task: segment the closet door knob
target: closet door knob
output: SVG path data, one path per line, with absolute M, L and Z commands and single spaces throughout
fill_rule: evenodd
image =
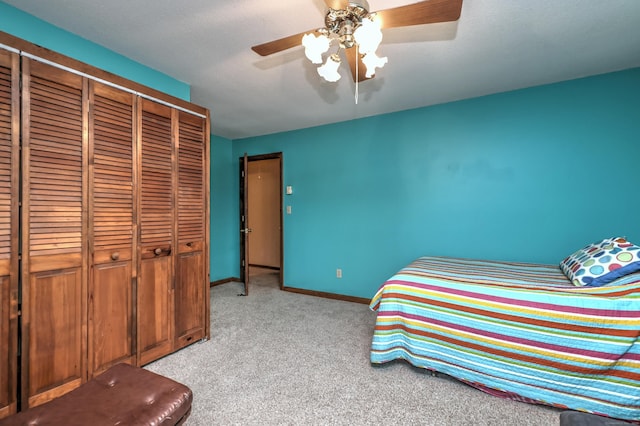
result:
M 160 255 L 162 253 L 162 249 L 161 248 L 157 248 L 154 250 L 154 254 L 156 255 Z
M 115 261 L 119 259 L 119 252 L 113 252 L 111 255 L 111 259 Z
M 187 248 L 188 247 L 192 247 L 193 243 L 191 242 L 187 242 L 189 243 L 186 243 Z

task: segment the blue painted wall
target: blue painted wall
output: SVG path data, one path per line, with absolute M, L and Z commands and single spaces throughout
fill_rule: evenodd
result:
M 235 141 L 211 137 L 211 280 L 239 276 L 238 203 L 238 157 L 246 151 L 249 155 L 283 151 L 285 185 L 292 185 L 295 192 L 282 200 L 292 207 L 292 215 L 285 216 L 285 284 L 293 287 L 369 298 L 385 278 L 419 255 L 433 254 L 553 263 L 588 242 L 614 235 L 626 235 L 631 241 L 640 241 L 640 224 L 637 220 L 640 146 L 640 102 L 635 95 L 640 92 L 640 68 L 595 77 L 309 129 Z M 33 17 L 0 1 L 0 30 L 188 101 L 190 86 Z M 343 269 L 343 279 L 335 278 L 336 267 Z
M 185 100 L 190 100 L 190 86 L 168 76 L 61 29 L 0 1 L 0 30 L 89 64 Z M 238 275 L 239 252 L 237 238 L 234 233 L 238 228 L 232 221 L 237 221 L 237 210 L 232 210 L 230 202 L 237 206 L 238 194 L 233 192 L 233 180 L 234 176 L 231 164 L 231 140 L 212 136 L 211 143 L 211 190 L 212 194 L 210 207 L 212 240 L 216 243 L 210 254 L 211 279 L 216 280 Z
M 210 258 L 210 277 L 211 281 L 226 279 L 230 277 L 239 277 L 239 257 L 238 222 L 239 196 L 237 178 L 237 167 L 232 167 L 238 161 L 232 157 L 232 140 L 212 135 L 211 139 L 210 210 L 210 233 L 211 237 Z
M 640 147 L 640 68 L 626 71 L 315 128 L 234 141 L 232 162 L 237 176 L 237 160 L 246 150 L 250 155 L 283 151 L 285 185 L 293 185 L 293 195 L 284 195 L 284 204 L 292 206 L 292 214 L 284 217 L 285 286 L 370 298 L 384 279 L 419 255 L 447 255 L 557 264 L 563 257 L 592 241 L 616 235 L 625 235 L 632 241 L 640 241 L 640 200 L 638 196 Z M 336 279 L 336 268 L 343 269 L 343 279 Z M 236 177 L 234 193 L 239 189 Z
M 190 86 L 167 75 L 152 69 L 87 40 L 59 28 L 0 1 L 0 30 L 33 43 L 139 83 L 153 88 L 184 100 L 190 101 Z

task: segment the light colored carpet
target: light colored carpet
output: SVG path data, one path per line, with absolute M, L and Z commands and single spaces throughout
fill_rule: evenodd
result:
M 376 368 L 369 363 L 369 352 L 375 316 L 365 305 L 279 291 L 275 274 L 267 273 L 252 277 L 249 296 L 239 297 L 244 285 L 238 283 L 228 283 L 211 289 L 211 340 L 193 345 L 148 365 L 148 369 L 186 384 L 194 393 L 193 409 L 187 425 L 360 425 L 378 424 L 399 425 L 443 425 L 542 426 L 559 425 L 559 411 L 553 408 L 520 403 L 491 396 L 444 376 L 436 377 L 403 363 L 394 363 Z

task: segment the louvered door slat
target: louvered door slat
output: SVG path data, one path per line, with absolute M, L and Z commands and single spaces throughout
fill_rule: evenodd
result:
M 99 374 L 114 364 L 122 362 L 135 364 L 135 355 L 133 303 L 134 220 L 134 180 L 135 176 L 134 161 L 134 96 L 92 81 L 91 86 L 90 145 L 91 166 L 90 181 L 91 205 L 92 265 L 90 281 L 89 330 L 88 341 L 90 358 L 89 373 L 91 377 Z
M 176 347 L 182 347 L 194 341 L 204 338 L 206 334 L 206 292 L 207 284 L 205 276 L 205 254 L 206 194 L 206 169 L 205 158 L 206 128 L 205 119 L 185 113 L 180 113 L 179 118 L 177 208 L 178 243 L 179 253 L 177 261 L 176 286 Z
M 178 160 L 178 228 L 179 244 L 203 240 L 205 223 L 204 210 L 204 177 L 205 173 L 204 166 L 204 119 L 200 119 L 183 114 L 180 121 Z
M 12 126 L 11 103 L 12 99 L 11 78 L 12 74 L 11 67 L 7 53 L 1 53 L 2 60 L 0 68 L 0 238 L 2 242 L 0 245 L 0 259 L 8 259 L 11 252 L 11 248 L 9 243 L 12 230 L 10 226 L 11 212 L 11 200 L 13 196 L 11 182 L 12 166 Z M 6 275 L 7 271 L 0 271 L 0 276 Z
M 84 81 L 81 77 L 23 57 L 23 237 L 23 335 L 29 338 L 23 340 L 22 408 L 38 405 L 78 387 L 86 375 L 86 281 L 82 259 L 86 252 L 86 210 L 82 207 L 86 197 L 85 138 Z
M 30 238 L 30 251 L 33 256 L 80 252 L 82 248 L 81 228 L 82 218 L 82 96 L 81 87 L 71 87 L 37 76 L 32 76 L 30 98 L 32 107 L 30 111 L 30 171 L 30 206 L 36 210 L 40 207 L 47 209 L 49 214 L 42 216 L 31 217 L 31 228 L 49 228 L 46 238 L 36 233 Z M 78 231 L 70 235 L 57 229 L 59 215 L 65 215 L 65 221 L 76 222 Z M 47 135 L 55 132 L 57 141 L 53 142 Z
M 0 418 L 13 414 L 17 409 L 18 355 L 18 318 L 17 314 L 18 274 L 18 213 L 19 135 L 18 120 L 20 112 L 18 104 L 19 96 L 19 83 L 18 79 L 19 65 L 17 55 L 0 49 Z
M 142 119 L 142 161 L 141 166 L 142 170 L 141 213 L 141 243 L 143 247 L 143 251 L 147 248 L 157 248 L 161 246 L 169 247 L 172 241 L 173 219 L 172 180 L 171 166 L 172 162 L 172 134 L 170 117 L 165 117 L 143 110 Z
M 119 248 L 130 249 L 133 235 L 133 145 L 132 141 L 133 133 L 133 113 L 131 103 L 118 103 L 105 96 L 96 95 L 94 103 L 93 182 L 94 244 L 95 250 L 109 249 L 114 250 Z M 108 217 L 107 221 L 111 226 L 108 231 L 104 226 L 105 220 L 100 217 Z M 122 213 L 114 217 L 113 213 Z
M 140 234 L 141 260 L 138 293 L 138 339 L 139 363 L 145 364 L 169 353 L 173 350 L 173 263 L 174 255 L 172 246 L 174 242 L 173 169 L 174 142 L 172 116 L 172 110 L 168 107 L 142 99 L 141 104 L 140 201 Z

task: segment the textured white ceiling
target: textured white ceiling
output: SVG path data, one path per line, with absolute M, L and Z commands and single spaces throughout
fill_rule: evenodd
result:
M 345 62 L 341 71 L 343 78 L 337 83 L 323 82 L 305 56 L 302 48 L 295 48 L 264 58 L 254 53 L 251 46 L 323 26 L 325 3 L 321 0 L 188 0 L 2 0 L 6 3 L 191 85 L 193 102 L 209 108 L 212 113 L 212 133 L 226 138 L 236 139 L 308 127 L 430 105 L 636 67 L 640 67 L 640 0 L 464 0 L 461 17 L 457 23 L 437 24 L 385 30 L 379 56 L 388 56 L 389 62 L 374 78 L 359 85 L 359 103 L 354 102 L 355 86 Z M 410 0 L 368 0 L 372 10 L 380 10 L 415 2 Z

